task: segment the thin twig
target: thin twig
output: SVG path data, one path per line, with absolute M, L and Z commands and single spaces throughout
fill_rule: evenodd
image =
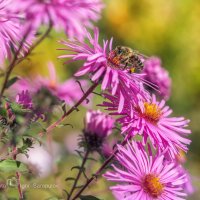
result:
M 17 64 L 21 63 L 26 57 L 27 59 L 28 54 L 29 56 L 31 52 L 45 39 L 50 33 L 52 29 L 52 23 L 50 23 L 48 28 L 44 34 L 39 38 L 41 39 L 38 39 L 36 43 L 32 46 L 30 48 L 27 53 L 26 53 L 24 57 L 23 57 L 17 61 Z
M 23 192 L 21 187 L 20 178 L 21 175 L 20 172 L 16 172 L 17 183 L 18 189 L 20 200 L 21 200 L 25 199 L 23 197 Z
M 2 97 L 5 90 L 7 86 L 8 81 L 12 71 L 14 68 L 16 62 L 18 58 L 18 56 L 20 53 L 23 47 L 24 42 L 28 36 L 30 30 L 30 26 L 27 30 L 26 34 L 25 35 L 20 43 L 19 47 L 14 56 L 13 59 L 8 67 L 8 69 L 5 75 L 5 77 L 2 88 L 0 94 L 0 100 L 1 98 Z
M 1 98 L 2 97 L 7 85 L 7 83 L 11 74 L 11 73 L 15 66 L 22 62 L 40 43 L 48 36 L 52 28 L 52 24 L 51 22 L 48 28 L 41 38 L 31 47 L 30 48 L 26 54 L 21 58 L 18 58 L 19 55 L 23 46 L 24 41 L 25 41 L 28 36 L 30 29 L 28 29 L 27 34 L 26 32 L 25 36 L 21 42 L 19 47 L 12 61 L 8 67 L 8 69 L 5 75 L 5 77 L 2 88 L 0 94 L 0 100 Z
M 78 83 L 78 84 L 83 94 L 85 94 L 84 90 L 83 89 L 80 81 L 78 80 L 75 81 Z M 86 104 L 90 103 L 89 102 L 89 99 L 88 98 L 84 99 L 86 100 Z
M 70 199 L 73 193 L 76 188 L 78 182 L 82 173 L 83 173 L 83 170 L 81 169 L 83 169 L 85 164 L 87 160 L 87 158 L 89 154 L 89 150 L 87 150 L 84 157 L 80 168 L 76 178 L 70 192 L 69 193 L 67 200 L 71 200 Z
M 17 186 L 18 187 L 19 199 L 21 200 L 25 199 L 23 197 L 23 192 L 21 187 L 20 176 L 21 176 L 20 172 L 16 171 Z M 16 160 L 17 153 L 17 149 L 15 145 L 13 148 L 13 152 L 16 152 L 13 157 L 14 160 Z
M 95 83 L 88 89 L 77 103 L 72 107 L 71 108 L 68 112 L 66 112 L 55 122 L 51 125 L 43 132 L 39 133 L 40 136 L 43 136 L 44 133 L 48 133 L 54 129 L 56 127 L 68 116 L 74 111 L 78 109 L 78 107 L 93 91 L 98 85 L 98 81 L 97 83 Z

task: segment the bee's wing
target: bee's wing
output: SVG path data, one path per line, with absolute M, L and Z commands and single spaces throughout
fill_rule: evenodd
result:
M 141 56 L 146 59 L 150 58 L 149 57 L 145 55 L 138 52 L 137 55 Z
M 148 59 L 149 57 L 143 54 L 142 54 L 137 50 L 133 50 L 133 53 L 139 56 L 142 56 L 143 58 Z

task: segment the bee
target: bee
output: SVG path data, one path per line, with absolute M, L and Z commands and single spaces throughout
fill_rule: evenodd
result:
M 109 53 L 108 59 L 111 63 L 114 66 L 120 69 L 129 69 L 129 72 L 132 73 L 136 71 L 140 71 L 139 72 L 143 69 L 144 65 L 141 59 L 142 55 L 138 52 L 128 47 L 122 46 L 117 46 L 116 48 Z

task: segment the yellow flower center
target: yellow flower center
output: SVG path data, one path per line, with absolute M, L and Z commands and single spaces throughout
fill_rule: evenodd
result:
M 154 175 L 150 174 L 149 174 L 147 175 L 146 175 L 144 179 L 143 184 L 144 191 L 154 198 L 156 198 L 162 194 L 164 186 L 160 181 L 160 179 Z
M 162 114 L 162 112 L 160 108 L 155 104 L 150 103 L 146 102 L 144 104 L 144 110 L 143 114 L 141 111 L 142 118 L 143 117 L 147 120 L 153 123 L 157 123 L 159 120 Z

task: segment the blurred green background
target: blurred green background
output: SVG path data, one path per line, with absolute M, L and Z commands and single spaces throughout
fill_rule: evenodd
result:
M 200 130 L 199 126 L 200 122 L 200 40 L 200 2 L 197 0 L 155 0 L 151 1 L 147 0 L 105 0 L 105 7 L 102 18 L 96 25 L 100 28 L 101 38 L 109 38 L 114 37 L 114 45 L 125 45 L 134 48 L 147 55 L 155 55 L 161 57 L 164 66 L 169 72 L 172 79 L 172 94 L 168 104 L 174 109 L 174 115 L 179 116 L 183 115 L 187 118 L 191 119 L 190 127 L 192 130 L 191 138 L 192 142 L 187 158 L 186 168 L 191 172 L 196 193 L 187 199 L 196 200 L 200 200 Z M 57 56 L 63 53 L 55 49 L 60 47 L 57 40 L 62 39 L 66 39 L 65 35 L 53 32 L 49 38 L 44 41 L 30 57 L 30 60 L 23 62 L 15 71 L 16 74 L 33 76 L 38 74 L 48 75 L 47 62 L 52 60 L 56 67 L 60 80 L 64 80 L 72 75 L 80 65 L 75 64 L 63 65 L 63 60 L 58 60 Z M 70 184 L 63 181 L 71 172 L 70 169 L 75 163 L 80 163 L 78 157 L 65 153 L 59 163 L 58 174 L 55 174 L 45 180 L 37 180 L 40 182 L 53 182 L 55 176 L 59 179 L 62 189 L 69 189 Z M 111 200 L 112 197 L 107 188 L 109 184 L 101 180 L 92 186 L 86 193 L 95 195 L 102 199 Z M 81 112 L 72 114 L 70 120 L 74 127 L 73 132 L 75 132 L 80 131 L 83 126 L 81 117 L 84 116 L 85 111 L 84 107 Z M 64 138 L 72 132 L 70 126 L 56 131 L 53 137 L 62 146 Z M 40 194 L 40 200 L 45 199 L 52 196 L 51 192 L 38 190 L 29 190 L 29 199 L 33 200 L 38 199 L 38 191 Z M 94 170 L 98 164 L 92 164 L 91 169 Z M 97 96 L 94 101 L 100 101 Z

